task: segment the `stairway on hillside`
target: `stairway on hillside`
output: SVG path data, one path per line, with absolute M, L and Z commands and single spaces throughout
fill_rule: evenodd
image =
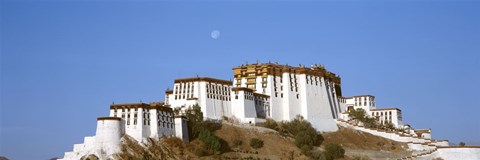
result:
M 395 132 L 372 128 L 367 128 L 356 124 L 350 121 L 337 120 L 337 124 L 345 127 L 352 128 L 356 130 L 368 133 L 395 141 L 400 142 L 404 142 L 408 144 L 410 150 L 419 152 L 414 153 L 410 156 L 400 158 L 397 160 L 409 160 L 414 159 L 425 158 L 438 150 L 437 146 L 445 146 L 445 144 L 442 144 L 441 141 L 416 137 L 399 132 Z

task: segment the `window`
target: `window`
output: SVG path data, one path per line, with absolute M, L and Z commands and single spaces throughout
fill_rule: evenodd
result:
M 138 117 L 136 113 L 134 115 L 134 125 L 138 124 L 137 123 L 137 117 Z
M 296 95 L 297 99 L 299 99 L 299 94 Z

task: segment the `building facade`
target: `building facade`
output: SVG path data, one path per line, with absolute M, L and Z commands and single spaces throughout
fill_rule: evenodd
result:
M 277 121 L 291 121 L 299 115 L 310 122 L 317 131 L 326 132 L 338 130 L 336 119 L 349 120 L 348 112 L 359 109 L 364 109 L 367 115 L 373 117 L 381 124 L 393 124 L 394 127 L 406 130 L 409 134 L 431 140 L 431 129 L 416 130 L 403 123 L 401 110 L 397 108 L 386 108 L 380 109 L 376 107 L 375 97 L 371 95 L 361 95 L 349 97 L 342 97 L 340 77 L 319 65 L 314 65 L 307 67 L 300 65 L 296 67 L 271 63 L 258 63 L 254 64 L 245 64 L 232 68 L 234 81 L 224 80 L 206 77 L 196 77 L 175 79 L 173 89 L 166 89 L 164 102 L 111 104 L 109 117 L 102 117 L 97 119 L 97 131 L 95 136 L 86 137 L 83 144 L 75 144 L 72 152 L 65 152 L 65 159 L 80 159 L 83 155 L 93 154 L 105 159 L 112 155 L 120 150 L 119 145 L 123 136 L 127 135 L 140 142 L 144 141 L 148 138 L 158 139 L 162 137 L 175 136 L 189 142 L 187 119 L 184 115 L 185 110 L 196 104 L 200 106 L 205 119 L 220 120 L 224 117 L 235 119 L 242 123 L 253 124 L 260 122 L 264 122 L 266 118 L 271 118 Z
M 148 104 L 144 103 L 136 103 L 114 104 L 110 105 L 110 117 L 118 117 L 122 118 L 125 122 L 124 127 L 127 134 L 138 141 L 141 141 L 145 138 L 159 138 L 165 136 L 170 136 L 175 135 L 175 116 L 171 107 L 166 106 L 162 103 L 157 103 Z
M 213 78 L 203 77 L 193 77 L 191 78 L 184 78 L 175 80 L 173 90 L 167 90 L 165 93 L 165 103 L 169 105 L 173 108 L 181 108 L 182 111 L 195 104 L 201 105 L 200 106 L 205 118 L 210 119 L 220 119 L 224 116 L 231 116 L 231 96 L 232 82 L 230 81 L 217 79 Z
M 378 123 L 383 125 L 391 123 L 395 128 L 403 128 L 402 115 L 401 110 L 397 108 L 386 108 L 378 109 L 376 108 L 375 97 L 371 95 L 358 95 L 351 97 L 340 97 L 340 102 L 341 108 L 344 108 L 341 113 L 340 118 L 345 120 L 349 120 L 348 112 L 359 109 L 363 109 L 367 115 L 376 119 Z
M 121 151 L 120 147 L 122 138 L 127 135 L 139 142 L 146 142 L 147 138 L 159 139 L 162 137 L 168 137 L 175 136 L 185 141 L 189 141 L 188 129 L 187 128 L 186 118 L 182 116 L 175 116 L 171 108 L 160 102 L 149 103 L 151 104 L 141 103 L 136 103 L 114 104 L 110 105 L 110 113 L 109 117 L 99 117 L 97 120 L 97 127 L 95 136 L 84 137 L 84 143 L 78 144 L 74 144 L 73 151 L 67 153 L 66 151 L 63 159 L 68 160 L 77 160 L 89 155 L 94 155 L 100 159 L 116 159 L 112 156 Z
M 340 78 L 333 73 L 328 71 L 322 66 L 315 65 L 310 67 L 299 66 L 295 67 L 270 63 L 258 64 L 249 64 L 243 65 L 233 68 L 234 78 L 234 82 L 233 86 L 237 88 L 247 88 L 258 94 L 264 95 L 268 97 L 268 106 L 265 111 L 259 111 L 265 113 L 264 116 L 279 121 L 288 121 L 294 119 L 297 115 L 301 115 L 312 123 L 313 127 L 320 131 L 334 131 L 338 129 L 334 121 L 338 116 L 340 110 L 340 106 L 338 98 L 341 94 Z

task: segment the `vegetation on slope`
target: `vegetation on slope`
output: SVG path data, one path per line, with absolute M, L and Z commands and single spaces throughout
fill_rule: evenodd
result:
M 348 112 L 349 117 L 353 120 L 364 125 L 365 127 L 370 128 L 375 128 L 387 130 L 394 130 L 403 131 L 403 130 L 395 128 L 393 124 L 390 122 L 391 123 L 380 124 L 375 118 L 368 116 L 367 115 L 364 109 L 358 108 L 359 109 L 353 110 Z
M 398 151 L 402 151 L 405 144 L 398 143 L 365 133 L 345 128 L 340 128 L 339 132 L 326 133 L 320 134 L 313 128 L 311 124 L 300 116 L 289 122 L 284 121 L 279 122 L 269 119 L 261 127 L 229 123 L 225 123 L 221 124 L 217 122 L 203 120 L 203 114 L 197 104 L 186 111 L 186 116 L 189 121 L 190 142 L 185 142 L 177 138 L 163 138 L 160 140 L 149 139 L 148 144 L 141 144 L 127 136 L 123 138 L 122 153 L 116 155 L 116 159 L 144 159 L 148 160 L 165 159 L 320 159 L 324 160 L 343 159 L 367 159 L 369 158 L 356 157 L 355 154 L 350 154 L 348 150 L 371 150 L 376 151 L 378 150 L 391 152 Z

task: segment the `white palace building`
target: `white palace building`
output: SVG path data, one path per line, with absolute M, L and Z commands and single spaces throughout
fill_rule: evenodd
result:
M 310 67 L 300 66 L 296 67 L 274 63 L 246 64 L 233 68 L 233 81 L 204 77 L 183 78 L 174 80 L 173 90 L 165 90 L 165 102 L 113 104 L 110 107 L 110 117 L 98 117 L 96 135 L 84 138 L 84 143 L 74 145 L 73 151 L 65 153 L 64 159 L 79 159 L 86 155 L 94 154 L 101 159 L 105 159 L 120 151 L 121 136 L 128 135 L 140 142 L 145 141 L 146 137 L 158 139 L 165 136 L 176 136 L 188 142 L 187 120 L 181 113 L 193 105 L 198 104 L 207 119 L 216 120 L 221 120 L 225 117 L 236 119 L 239 123 L 252 124 L 264 122 L 267 117 L 279 121 L 289 121 L 300 115 L 310 122 L 314 128 L 321 132 L 330 132 L 338 130 L 337 124 L 339 120 L 348 120 L 348 111 L 360 108 L 364 109 L 368 115 L 376 118 L 379 123 L 391 123 L 397 128 L 405 128 L 410 126 L 403 124 L 401 110 L 397 108 L 388 108 L 382 109 L 376 108 L 375 97 L 370 95 L 362 95 L 350 97 L 342 97 L 340 77 L 319 65 L 314 65 Z M 411 131 L 419 137 L 430 138 L 430 129 Z M 173 114 L 175 109 L 181 110 L 178 115 Z

